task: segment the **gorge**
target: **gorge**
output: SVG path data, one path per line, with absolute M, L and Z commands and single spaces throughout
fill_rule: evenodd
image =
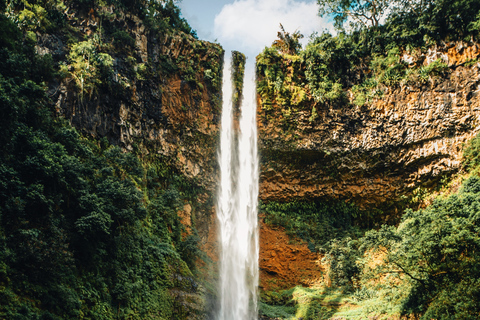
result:
M 305 47 L 300 46 L 297 35 L 281 30 L 278 39 L 256 57 L 256 66 L 239 53 L 230 54 L 220 44 L 199 40 L 173 1 L 32 1 L 0 3 L 0 101 L 2 134 L 0 138 L 0 319 L 109 319 L 255 319 L 351 319 L 474 319 L 480 317 L 479 254 L 480 250 L 479 107 L 480 73 L 479 20 L 480 4 L 473 0 L 411 2 L 394 8 L 383 25 L 313 35 Z

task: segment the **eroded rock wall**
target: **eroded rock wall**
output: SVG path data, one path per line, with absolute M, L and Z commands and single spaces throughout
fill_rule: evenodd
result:
M 179 31 L 150 30 L 138 16 L 118 11 L 108 7 L 98 12 L 92 9 L 87 13 L 77 9 L 70 10 L 69 23 L 85 38 L 99 36 L 105 42 L 104 47 L 113 59 L 113 73 L 111 83 L 100 83 L 90 92 L 81 92 L 76 88 L 74 79 L 68 77 L 60 83 L 52 84 L 49 93 L 56 103 L 57 111 L 82 132 L 95 137 L 107 137 L 109 141 L 127 150 L 140 149 L 145 153 L 155 152 L 171 159 L 174 166 L 188 177 L 197 178 L 200 184 L 211 190 L 215 190 L 216 178 L 216 162 L 215 157 L 221 106 L 221 67 L 223 59 L 223 50 L 219 45 L 196 39 Z M 37 51 L 42 54 L 50 53 L 55 60 L 65 64 L 70 63 L 68 56 L 68 35 L 63 32 L 38 34 Z M 126 31 L 134 40 L 133 48 L 113 44 L 115 40 L 105 32 L 107 23 L 110 29 Z M 98 29 L 103 25 L 103 30 Z
M 56 106 L 57 113 L 85 135 L 95 138 L 104 138 L 127 151 L 134 151 L 146 158 L 160 159 L 171 168 L 175 168 L 180 175 L 184 175 L 205 191 L 197 198 L 198 203 L 193 210 L 188 211 L 188 219 L 194 222 L 204 245 L 208 240 L 209 230 L 215 219 L 213 206 L 218 174 L 218 167 L 216 158 L 221 110 L 221 74 L 224 50 L 219 45 L 196 39 L 192 36 L 176 30 L 153 28 L 137 16 L 110 6 L 88 10 L 72 6 L 65 11 L 69 27 L 51 33 L 37 33 L 37 53 L 51 55 L 55 63 L 66 66 L 69 73 L 63 80 L 50 84 L 49 94 Z M 99 50 L 109 55 L 113 61 L 110 72 L 106 77 L 100 72 L 94 73 L 92 89 L 88 91 L 79 87 L 75 64 L 70 54 L 76 44 L 87 40 L 95 44 L 95 51 L 84 59 L 93 61 Z M 73 38 L 78 41 L 73 45 L 68 41 Z
M 185 230 L 184 237 L 192 233 L 193 226 L 200 237 L 200 246 L 209 253 L 216 251 L 215 242 L 211 235 L 215 232 L 214 198 L 217 185 L 218 167 L 216 159 L 221 111 L 221 74 L 224 50 L 219 45 L 196 39 L 192 36 L 171 28 L 152 27 L 138 17 L 112 6 L 92 9 L 73 7 L 65 9 L 68 27 L 52 32 L 37 32 L 37 52 L 42 55 L 49 54 L 64 73 L 64 77 L 49 84 L 49 95 L 55 105 L 57 114 L 66 119 L 84 135 L 98 140 L 103 138 L 127 151 L 133 151 L 148 163 L 154 162 L 164 170 L 187 178 L 190 187 L 202 190 L 198 197 L 185 205 L 178 213 Z M 201 286 L 193 288 L 183 285 L 191 280 L 180 277 L 169 292 L 175 301 L 179 314 L 186 314 L 181 318 L 200 319 L 204 317 L 209 308 L 206 298 L 209 293 Z M 77 49 L 82 54 L 75 56 L 70 53 Z
M 293 239 L 280 227 L 273 226 L 266 224 L 260 217 L 260 257 L 259 261 L 260 273 L 260 288 L 265 291 L 291 288 L 297 285 L 310 286 L 320 285 L 323 280 L 323 275 L 324 269 L 321 263 L 321 257 L 318 253 L 310 251 L 306 242 L 298 238 Z
M 446 76 L 431 78 L 426 84 L 401 85 L 394 89 L 387 89 L 382 97 L 361 108 L 350 104 L 336 108 L 324 107 L 310 100 L 304 108 L 293 115 L 295 125 L 287 131 L 282 129 L 285 118 L 276 105 L 267 117 L 260 101 L 258 110 L 259 118 L 260 149 L 262 156 L 260 195 L 261 200 L 290 201 L 296 199 L 329 198 L 353 201 L 364 208 L 380 207 L 394 202 L 419 186 L 430 187 L 444 175 L 452 173 L 459 169 L 462 155 L 462 145 L 478 133 L 480 122 L 480 64 L 474 60 L 480 53 L 478 45 L 469 46 L 457 43 L 431 49 L 426 56 L 416 57 L 403 56 L 413 64 L 420 59 L 426 65 L 441 56 L 448 64 L 450 70 Z M 311 111 L 315 105 L 318 115 L 312 122 Z

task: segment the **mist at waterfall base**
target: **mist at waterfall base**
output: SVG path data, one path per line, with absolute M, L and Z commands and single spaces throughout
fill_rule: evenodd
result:
M 257 141 L 256 112 L 256 99 L 254 63 L 249 64 L 246 68 L 241 106 L 241 112 L 238 128 L 234 123 L 234 116 L 232 99 L 233 91 L 231 59 L 226 53 L 223 74 L 223 99 L 219 156 L 220 174 L 220 183 L 217 201 L 217 214 L 219 226 L 220 262 L 219 307 L 217 314 L 217 320 L 244 320 L 257 319 L 258 308 L 257 303 L 258 269 L 259 243 L 257 214 L 258 196 L 258 164 Z

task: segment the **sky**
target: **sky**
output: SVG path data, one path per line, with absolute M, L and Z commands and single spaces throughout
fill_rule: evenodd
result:
M 237 50 L 242 52 L 252 59 L 266 47 L 270 46 L 277 37 L 277 33 L 280 29 L 280 22 L 284 27 L 286 31 L 292 33 L 298 30 L 306 37 L 301 42 L 305 45 L 310 35 L 315 31 L 320 33 L 326 29 L 333 32 L 333 25 L 330 19 L 318 17 L 318 6 L 315 0 L 182 0 L 179 4 L 183 16 L 196 31 L 200 39 L 220 43 L 226 50 Z

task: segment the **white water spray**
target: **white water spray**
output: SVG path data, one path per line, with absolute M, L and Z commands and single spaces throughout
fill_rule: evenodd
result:
M 221 252 L 220 257 L 220 308 L 216 320 L 246 320 L 257 319 L 257 311 L 258 262 L 259 250 L 257 211 L 258 197 L 258 164 L 257 141 L 256 108 L 256 95 L 254 73 L 254 68 L 246 68 L 240 118 L 239 122 L 238 137 L 234 128 L 232 100 L 233 86 L 231 78 L 231 60 L 226 58 L 223 73 L 223 106 L 221 124 L 221 136 L 219 156 L 220 172 L 221 177 L 217 207 L 217 214 L 219 223 Z

